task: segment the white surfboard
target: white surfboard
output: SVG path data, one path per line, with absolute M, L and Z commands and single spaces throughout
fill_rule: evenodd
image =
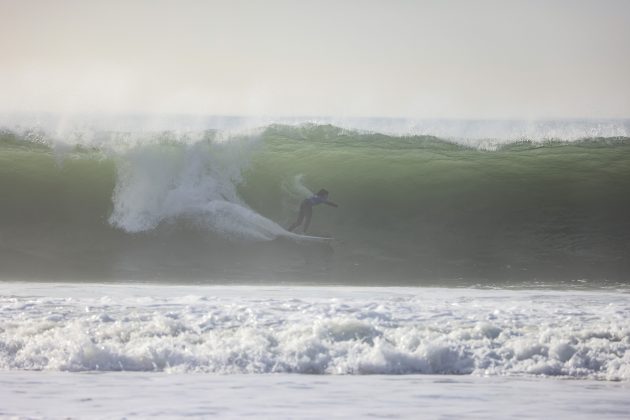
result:
M 323 242 L 329 242 L 335 239 L 332 237 L 325 237 L 306 235 L 290 233 L 287 235 L 283 235 L 284 237 L 297 241 Z

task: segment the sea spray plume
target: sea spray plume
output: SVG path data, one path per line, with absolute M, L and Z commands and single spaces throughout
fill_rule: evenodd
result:
M 303 182 L 304 176 L 303 174 L 299 174 L 292 178 L 292 190 L 288 190 L 294 194 L 298 194 L 302 198 L 314 195 L 314 192 L 309 189 L 305 186 Z
M 113 197 L 113 211 L 109 219 L 111 225 L 131 233 L 146 231 L 156 228 L 160 223 L 180 219 L 190 220 L 196 225 L 232 238 L 259 240 L 271 240 L 284 231 L 280 226 L 251 210 L 240 198 L 235 188 L 242 181 L 241 172 L 247 165 L 258 140 L 258 136 L 238 136 L 232 137 L 228 134 L 207 133 L 205 137 L 192 141 L 186 136 L 165 135 L 156 142 L 140 144 L 117 156 L 117 181 Z
M 290 214 L 293 218 L 293 213 L 303 199 L 315 194 L 309 188 L 304 185 L 304 174 L 297 174 L 297 175 L 287 178 L 282 181 L 281 187 L 283 194 L 282 210 L 284 214 Z

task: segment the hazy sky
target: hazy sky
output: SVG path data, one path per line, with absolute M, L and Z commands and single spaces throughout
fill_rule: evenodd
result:
M 630 117 L 630 0 L 436 0 L 432 1 L 276 0 L 181 1 L 147 0 L 102 1 L 0 0 L 0 112 L 25 111 L 88 112 L 149 112 L 256 115 L 375 116 L 485 118 Z

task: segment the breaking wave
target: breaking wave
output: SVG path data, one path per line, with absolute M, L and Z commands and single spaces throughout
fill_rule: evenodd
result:
M 350 279 L 389 284 L 444 279 L 513 279 L 533 281 L 610 280 L 621 283 L 628 281 L 630 244 L 630 138 L 621 136 L 596 138 L 478 139 L 441 138 L 428 135 L 391 135 L 318 124 L 272 125 L 252 130 L 228 131 L 217 130 L 140 132 L 97 131 L 55 135 L 33 129 L 5 130 L 0 134 L 0 192 L 4 200 L 0 215 L 1 274 L 5 277 L 154 278 L 327 279 L 340 282 Z M 319 188 L 328 188 L 339 209 L 316 208 L 311 234 L 336 237 L 332 245 L 293 242 L 284 228 L 292 222 L 301 199 Z

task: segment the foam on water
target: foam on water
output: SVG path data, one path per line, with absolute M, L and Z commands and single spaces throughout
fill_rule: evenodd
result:
M 91 371 L 146 371 L 236 373 L 401 374 L 547 375 L 608 380 L 630 380 L 630 294 L 608 293 L 478 290 L 473 289 L 347 288 L 178 287 L 63 286 L 56 289 L 47 286 L 15 284 L 7 286 L 0 300 L 0 369 L 16 370 Z

